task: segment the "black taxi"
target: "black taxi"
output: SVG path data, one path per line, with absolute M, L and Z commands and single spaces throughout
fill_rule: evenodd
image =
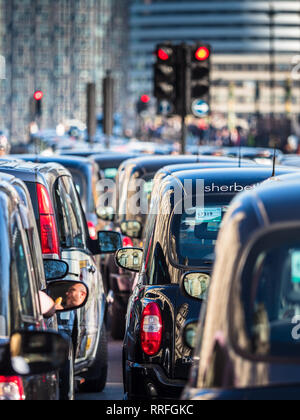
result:
M 258 166 L 257 168 L 204 169 L 178 172 L 173 176 L 169 176 L 163 179 L 160 186 L 152 197 L 143 250 L 136 248 L 123 248 L 116 253 L 116 261 L 122 267 L 139 273 L 139 277 L 129 301 L 123 350 L 123 367 L 125 396 L 130 399 L 157 398 L 179 398 L 187 379 L 192 361 L 192 349 L 184 342 L 182 332 L 190 322 L 198 319 L 202 303 L 206 301 L 215 254 L 214 250 L 220 225 L 230 203 L 237 193 L 248 189 L 252 189 L 272 175 L 272 168 Z M 201 290 L 197 290 L 199 301 L 190 296 L 179 288 L 182 276 L 191 274 L 191 284 L 193 280 L 193 271 L 201 272 Z M 277 170 L 278 175 L 287 172 L 286 168 Z
M 190 165 L 214 165 L 218 163 L 225 165 L 239 166 L 239 162 L 244 165 L 253 164 L 253 162 L 222 157 L 200 156 L 191 156 L 145 156 L 133 159 L 129 159 L 120 166 L 116 179 L 116 208 L 111 208 L 107 207 L 102 209 L 102 216 L 104 219 L 109 218 L 114 220 L 114 228 L 121 231 L 125 236 L 123 240 L 124 246 L 140 246 L 144 236 L 150 201 L 153 189 L 156 182 L 155 176 L 159 170 L 163 171 L 164 177 L 167 173 L 161 169 L 168 165 L 177 165 L 184 169 Z M 112 337 L 116 339 L 122 339 L 124 336 L 125 322 L 124 321 L 127 309 L 128 299 L 132 290 L 132 281 L 133 277 L 116 266 L 113 256 L 108 256 L 105 262 L 103 270 L 105 277 L 109 294 L 109 298 L 112 302 L 111 309 L 111 329 Z
M 298 310 L 300 303 L 300 240 L 300 199 L 299 174 L 294 177 L 279 177 L 273 181 L 264 183 L 253 192 L 243 193 L 236 198 L 229 209 L 221 229 L 216 250 L 217 254 L 206 311 L 202 314 L 195 340 L 195 362 L 183 398 L 197 400 L 299 400 L 300 382 L 300 360 L 299 356 L 300 336 L 300 319 Z
M 147 218 L 149 205 L 154 184 L 154 179 L 157 172 L 166 166 L 171 165 L 183 165 L 181 169 L 185 169 L 185 165 L 194 164 L 204 164 L 225 163 L 238 165 L 238 160 L 225 157 L 204 156 L 182 155 L 172 155 L 168 156 L 149 156 L 126 160 L 120 167 L 116 179 L 116 207 L 115 224 L 120 227 L 123 234 L 133 238 L 134 241 L 137 245 L 144 237 L 144 230 Z M 142 229 L 138 232 L 132 228 L 132 222 L 138 221 Z M 135 200 L 135 196 L 139 193 L 138 211 L 136 211 Z M 242 159 L 242 163 L 248 163 L 250 162 Z

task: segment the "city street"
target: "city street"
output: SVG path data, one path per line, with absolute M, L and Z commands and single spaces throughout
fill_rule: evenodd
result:
M 209 400 L 300 400 L 300 0 L 51 0 L 0 0 L 0 401 L 100 401 L 100 416 L 125 415 L 139 419 L 144 415 L 201 415 L 196 403 Z
M 108 348 L 109 363 L 108 368 L 108 377 L 107 384 L 105 389 L 102 393 L 96 394 L 76 394 L 76 400 L 102 400 L 106 401 L 119 400 L 123 400 L 123 389 L 122 366 L 122 341 L 114 341 L 110 340 Z

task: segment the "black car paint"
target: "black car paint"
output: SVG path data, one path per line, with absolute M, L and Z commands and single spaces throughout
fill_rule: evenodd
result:
M 240 161 L 224 157 L 180 156 L 143 156 L 138 158 L 128 159 L 120 166 L 116 180 L 117 188 L 117 204 L 116 215 L 113 229 L 120 230 L 120 226 L 123 221 L 135 219 L 140 222 L 144 228 L 146 227 L 147 214 L 129 215 L 126 203 L 128 198 L 126 194 L 120 195 L 120 191 L 127 191 L 129 185 L 132 180 L 144 177 L 153 179 L 159 170 L 165 176 L 174 169 L 176 164 L 180 168 L 193 166 L 197 167 L 203 164 L 212 165 L 218 163 L 231 166 L 238 166 Z M 105 262 L 104 267 L 105 276 L 108 282 L 107 287 L 107 291 L 112 290 L 115 298 L 122 313 L 126 311 L 129 297 L 132 291 L 133 277 L 116 266 L 113 256 L 108 256 Z M 134 246 L 140 246 L 141 242 L 144 237 L 144 229 L 140 239 L 133 239 Z M 240 163 L 243 165 L 251 165 L 254 163 L 243 160 Z M 100 168 L 102 168 L 101 162 L 96 158 Z M 175 165 L 169 168 L 163 169 L 167 165 Z M 102 157 L 103 161 L 107 158 Z
M 148 398 L 152 397 L 147 384 L 151 383 L 155 386 L 158 398 L 179 398 L 185 384 L 187 380 L 192 360 L 192 350 L 185 345 L 182 334 L 184 328 L 188 323 L 198 318 L 202 303 L 194 300 L 181 292 L 179 285 L 181 277 L 185 272 L 193 270 L 210 274 L 213 266 L 183 268 L 175 265 L 170 259 L 168 248 L 169 244 L 169 236 L 170 220 L 174 206 L 168 192 L 174 183 L 173 176 L 168 176 L 161 181 L 160 189 L 156 190 L 156 195 L 152 197 L 152 210 L 158 217 L 150 215 L 147 222 L 144 246 L 144 259 L 143 268 L 140 273 L 138 282 L 129 301 L 123 350 L 123 364 L 124 380 L 126 396 L 131 399 Z M 195 188 L 197 179 L 205 179 L 205 185 L 227 186 L 236 182 L 242 186 L 251 186 L 262 182 L 272 176 L 272 168 L 256 166 L 258 168 L 215 168 L 176 172 L 176 181 L 183 184 L 185 179 L 193 180 L 193 188 Z M 163 340 L 161 348 L 158 354 L 152 357 L 145 355 L 142 351 L 140 343 L 140 337 L 141 319 L 143 310 L 150 301 L 154 301 L 158 303 L 161 309 L 163 318 Z M 164 261 L 163 265 L 168 272 L 170 282 L 154 285 L 149 284 L 149 277 L 145 268 L 153 263 L 155 254 L 152 250 L 149 254 L 150 247 L 159 250 Z M 279 168 L 276 173 L 281 174 L 292 172 L 286 168 Z M 161 209 L 169 210 L 163 215 Z M 184 191 L 182 186 L 182 195 Z
M 271 360 L 273 359 L 258 360 L 240 352 L 233 341 L 233 331 L 231 325 L 231 308 L 239 304 L 233 297 L 232 291 L 238 276 L 238 270 L 231 270 L 242 260 L 244 267 L 248 260 L 241 257 L 255 245 L 254 238 L 261 237 L 262 239 L 272 232 L 299 229 L 300 225 L 299 214 L 300 203 L 299 196 L 299 174 L 280 176 L 273 181 L 267 182 L 256 190 L 254 194 L 244 193 L 238 196 L 229 211 L 228 217 L 219 235 L 219 248 L 225 243 L 224 233 L 231 231 L 239 236 L 235 240 L 235 247 L 232 247 L 233 238 L 226 237 L 227 247 L 223 247 L 216 260 L 206 314 L 202 314 L 203 324 L 198 326 L 200 334 L 195 352 L 195 357 L 197 361 L 193 367 L 189 382 L 183 395 L 183 399 L 204 400 L 256 400 L 260 399 L 281 400 L 299 399 L 300 387 L 299 381 L 300 369 L 299 361 L 285 359 Z M 227 259 L 228 268 L 220 277 L 220 270 Z M 218 309 L 218 319 L 212 314 Z M 230 260 L 228 256 L 229 248 L 231 253 Z
M 21 181 L 9 175 L 1 174 L 0 179 L 0 189 L 2 208 L 6 208 L 6 214 L 7 220 L 3 221 L 8 226 L 12 226 L 11 219 L 17 215 L 19 222 L 19 228 L 23 231 L 30 251 L 27 256 L 27 260 L 29 264 L 28 274 L 30 279 L 31 289 L 34 294 L 43 289 L 46 285 L 43 266 L 43 261 L 39 249 L 36 249 L 36 244 L 33 239 L 30 214 L 21 214 L 22 201 L 14 187 L 21 189 L 26 193 L 26 187 Z M 18 330 L 42 331 L 43 330 L 57 330 L 57 326 L 54 319 L 46 325 L 36 298 L 32 294 L 32 305 L 34 309 L 34 316 L 30 317 L 22 315 L 22 305 L 20 299 L 17 298 L 19 285 L 12 277 L 7 280 L 11 291 L 9 306 L 11 314 L 10 318 L 12 322 L 10 326 L 11 330 L 8 331 L 8 335 Z M 44 375 L 35 375 L 22 379 L 24 390 L 24 396 L 26 400 L 55 400 L 59 399 L 59 377 L 58 372 L 54 372 Z M 1 236 L 5 234 L 2 228 Z M 24 221 L 28 226 L 22 225 Z M 4 289 L 3 283 L 0 289 Z M 28 217 L 27 222 L 23 219 Z M 5 281 L 4 276 L 1 282 Z M 5 242 L 2 237 L 2 243 Z M 11 245 L 10 250 L 14 247 Z M 40 265 L 37 268 L 36 264 Z
M 86 215 L 87 220 L 92 221 L 97 226 L 96 205 L 93 189 L 93 177 L 95 172 L 98 174 L 99 169 L 94 160 L 81 157 L 65 156 L 52 156 L 30 155 L 10 155 L 10 159 L 21 159 L 26 162 L 31 162 L 44 164 L 51 163 L 56 163 L 61 165 L 68 169 L 72 175 L 74 174 L 81 177 L 84 190 L 80 192 L 81 201 Z
M 237 160 L 224 157 L 198 156 L 188 155 L 181 155 L 177 156 L 150 156 L 137 158 L 128 160 L 121 165 L 117 177 L 117 204 L 116 225 L 119 227 L 123 221 L 128 221 L 136 220 L 140 222 L 144 228 L 147 218 L 147 214 L 138 214 L 133 216 L 129 213 L 127 203 L 128 197 L 125 193 L 122 197 L 120 194 L 121 191 L 127 191 L 131 180 L 138 179 L 145 177 L 150 177 L 154 179 L 156 173 L 164 167 L 172 165 L 183 165 L 207 163 L 227 163 L 238 164 Z M 242 161 L 242 163 L 250 163 L 246 161 Z M 143 239 L 143 231 L 140 239 Z
M 71 325 L 63 321 L 60 316 L 59 324 L 59 328 L 69 334 L 73 340 L 75 356 L 74 368 L 77 375 L 85 376 L 94 362 L 97 348 L 100 339 L 101 331 L 104 325 L 104 321 L 106 306 L 106 298 L 104 292 L 102 279 L 97 269 L 94 274 L 91 272 L 87 275 L 91 277 L 95 274 L 100 276 L 100 281 L 91 280 L 87 282 L 91 293 L 90 295 L 97 303 L 97 320 L 95 313 L 93 317 L 87 317 L 87 311 L 91 311 L 93 307 L 89 304 L 77 311 L 77 321 Z M 37 224 L 39 227 L 39 214 L 35 184 L 39 183 L 45 186 L 53 200 L 56 181 L 62 177 L 72 179 L 70 174 L 65 168 L 58 164 L 53 163 L 49 164 L 37 164 L 29 162 L 11 161 L 4 160 L 0 162 L 0 173 L 7 173 L 19 178 L 29 186 L 29 190 L 36 218 Z M 85 222 L 85 227 L 86 249 L 81 251 L 85 254 L 85 259 L 92 261 L 95 266 L 95 260 L 90 249 L 93 249 L 93 241 L 90 240 Z M 95 342 L 89 349 L 89 354 L 86 354 L 87 336 L 89 330 L 94 331 L 95 327 L 97 330 Z M 91 292 L 96 288 L 98 298 Z M 86 220 L 82 209 L 82 216 L 83 222 Z M 74 249 L 69 251 L 78 252 Z M 80 317 L 82 322 L 78 321 Z

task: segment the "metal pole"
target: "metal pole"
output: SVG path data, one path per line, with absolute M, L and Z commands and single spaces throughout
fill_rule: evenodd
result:
M 109 149 L 110 147 L 110 139 L 113 133 L 114 121 L 114 80 L 109 69 L 105 78 L 103 81 L 103 131 L 106 136 L 106 148 Z
M 185 155 L 187 151 L 187 128 L 186 124 L 187 106 L 187 96 L 188 82 L 187 84 L 188 73 L 190 70 L 188 67 L 188 59 L 187 61 L 188 47 L 184 42 L 179 49 L 178 59 L 179 59 L 181 64 L 180 79 L 180 84 L 181 90 L 180 94 L 181 98 L 181 154 Z
M 181 117 L 181 126 L 182 124 L 181 133 L 181 154 L 184 155 L 186 154 L 186 150 L 187 134 L 186 117 L 184 113 L 183 113 Z
M 96 133 L 96 84 L 94 83 L 88 83 L 87 88 L 87 121 L 88 137 L 88 141 L 91 145 L 94 142 L 94 138 Z

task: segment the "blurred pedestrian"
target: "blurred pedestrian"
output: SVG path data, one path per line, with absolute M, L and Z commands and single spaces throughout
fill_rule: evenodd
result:
M 10 152 L 11 147 L 6 136 L 4 134 L 0 134 L 0 157 L 3 156 L 8 155 Z

